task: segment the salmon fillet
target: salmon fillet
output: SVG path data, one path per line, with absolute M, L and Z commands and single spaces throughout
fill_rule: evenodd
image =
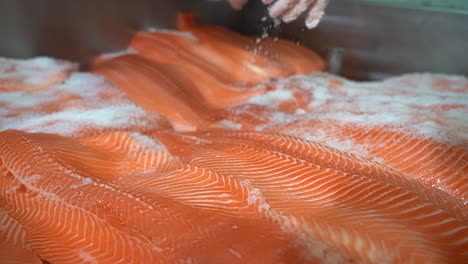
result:
M 329 156 L 340 156 L 344 160 L 353 158 L 334 150 L 297 139 L 257 133 L 236 133 L 228 131 L 217 131 L 189 134 L 170 132 L 155 132 L 148 136 L 126 132 L 118 132 L 80 139 L 66 138 L 49 134 L 29 134 L 18 131 L 1 132 L 0 155 L 2 163 L 2 186 L 11 186 L 2 189 L 3 210 L 18 221 L 28 235 L 27 242 L 40 257 L 51 262 L 147 263 L 160 262 L 179 262 L 190 258 L 194 262 L 210 262 L 220 259 L 230 262 L 312 262 L 341 263 L 352 260 L 360 262 L 421 263 L 429 262 L 460 263 L 465 259 L 468 246 L 467 208 L 459 201 L 442 191 L 433 190 L 414 180 L 409 180 L 388 168 L 356 157 L 353 172 L 349 172 L 329 158 L 320 161 L 292 156 L 286 149 L 298 144 Z M 269 142 L 279 143 L 264 145 L 258 138 L 270 137 Z M 27 167 L 24 160 L 34 160 Z M 263 241 L 262 237 L 268 237 L 268 242 Z M 65 247 L 60 241 L 67 241 Z
M 54 85 L 46 89 L 35 91 L 0 91 L 0 130 L 15 129 L 31 132 L 40 132 L 57 133 L 68 136 L 86 136 L 114 130 L 141 131 L 157 128 L 170 128 L 171 126 L 165 118 L 156 113 L 148 113 L 128 99 L 125 95 L 103 78 L 92 73 L 74 73 L 62 83 Z
M 101 56 L 95 59 L 92 71 L 105 77 L 114 85 L 120 89 L 133 101 L 148 111 L 160 113 L 169 119 L 177 130 L 191 131 L 205 128 L 219 119 L 218 113 L 227 107 L 240 104 L 253 96 L 264 93 L 268 88 L 266 81 L 296 74 L 309 73 L 324 70 L 325 66 L 324 61 L 314 52 L 284 40 L 264 40 L 261 45 L 255 40 L 219 27 L 201 25 L 196 14 L 184 13 L 179 16 L 178 25 L 180 31 L 166 31 L 140 32 L 133 37 L 128 52 Z M 136 84 L 140 89 L 135 89 Z
M 322 143 L 378 161 L 400 172 L 410 178 L 419 180 L 429 186 L 441 189 L 460 199 L 466 204 L 468 192 L 468 127 L 466 127 L 468 82 L 466 78 L 431 75 L 409 75 L 375 83 L 358 83 L 327 75 L 322 75 L 311 77 L 293 77 L 279 82 L 273 90 L 264 95 L 251 98 L 250 103 L 226 110 L 224 125 L 227 121 L 231 128 L 289 134 Z
M 210 115 L 213 115 L 213 110 L 202 103 L 201 96 L 188 79 L 186 80 L 176 72 L 172 70 L 173 66 L 156 63 L 137 55 L 132 54 L 118 57 L 101 64 L 95 68 L 94 72 L 103 75 L 113 84 L 125 93 L 128 97 L 148 111 L 160 113 L 169 119 L 173 125 L 179 130 L 195 130 L 204 124 L 208 124 Z M 136 85 L 139 89 L 134 89 Z
M 0 263 L 464 263 L 468 261 L 467 152 L 468 81 L 465 77 L 428 74 L 412 74 L 377 82 L 355 82 L 323 73 L 324 63 L 316 54 L 285 40 L 248 38 L 219 27 L 200 25 L 195 15 L 183 14 L 179 21 L 179 31 L 140 32 L 133 39 L 127 51 L 101 56 L 95 60 L 91 73 L 64 71 L 45 69 L 37 71 L 38 60 L 0 60 L 0 70 L 18 64 L 13 82 L 10 75 L 0 80 Z M 34 74 L 34 85 L 29 81 L 31 70 Z

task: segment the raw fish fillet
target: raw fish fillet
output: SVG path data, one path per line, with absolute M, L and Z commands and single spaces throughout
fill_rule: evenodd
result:
M 27 134 L 17 131 L 8 131 L 1 134 L 1 151 L 2 166 L 6 167 L 1 176 L 2 184 L 8 184 L 11 188 L 2 188 L 1 197 L 8 214 L 17 219 L 30 236 L 26 241 L 41 258 L 53 263 L 83 263 L 89 261 L 103 263 L 175 263 L 188 261 L 204 263 L 216 261 L 229 262 L 274 262 L 300 259 L 300 245 L 294 245 L 294 237 L 281 231 L 277 223 L 263 219 L 254 204 L 250 205 L 247 200 L 248 188 L 212 179 L 197 168 L 182 164 L 164 150 L 163 145 L 140 134 L 119 133 L 78 140 L 45 134 Z M 200 182 L 201 186 L 212 181 L 212 189 L 224 195 L 226 204 L 225 210 L 240 204 L 239 215 L 214 214 L 212 210 L 202 210 L 195 205 L 201 202 L 194 196 L 186 202 L 171 198 L 162 191 L 151 190 L 149 182 L 141 186 L 137 179 L 155 179 L 153 175 L 161 175 L 160 179 L 177 176 L 189 179 L 195 172 L 209 181 Z M 26 168 L 16 161 L 19 153 L 26 153 L 39 163 Z M 219 201 L 217 206 L 223 209 L 223 202 Z M 175 185 L 173 195 L 179 193 Z M 199 184 L 195 181 L 194 189 Z M 265 254 L 257 254 L 258 250 Z
M 135 54 L 120 56 L 100 64 L 94 69 L 94 72 L 105 76 L 110 82 L 121 90 L 133 101 L 148 111 L 159 113 L 163 115 L 169 119 L 175 128 L 179 130 L 195 130 L 205 124 L 209 124 L 209 117 L 213 114 L 213 110 L 203 104 L 202 96 L 190 81 L 179 75 L 172 65 L 167 65 L 151 61 Z
M 104 76 L 114 85 L 120 89 L 133 101 L 148 111 L 160 113 L 169 119 L 174 127 L 178 130 L 188 131 L 206 128 L 219 119 L 217 113 L 226 107 L 241 104 L 251 97 L 265 92 L 268 88 L 267 81 L 292 75 L 308 73 L 324 70 L 325 66 L 324 61 L 314 52 L 285 40 L 264 39 L 262 43 L 220 27 L 208 26 L 199 24 L 197 15 L 190 13 L 184 13 L 179 16 L 178 25 L 180 31 L 164 31 L 140 32 L 133 37 L 128 52 L 101 56 L 94 61 L 93 72 Z
M 243 102 L 250 97 L 264 91 L 265 90 L 254 86 L 263 79 L 268 78 L 256 73 L 249 73 L 243 65 L 236 65 L 230 70 L 221 68 L 206 59 L 213 56 L 223 56 L 225 60 L 233 61 L 223 53 L 212 55 L 209 54 L 200 56 L 201 51 L 206 45 L 200 43 L 191 36 L 177 34 L 164 32 L 140 32 L 132 39 L 132 47 L 145 57 L 175 73 L 175 75 L 183 77 L 186 81 L 190 83 L 189 87 L 199 92 L 205 103 L 216 108 L 222 108 Z M 249 75 L 255 76 L 258 80 L 248 78 Z M 241 77 L 234 75 L 238 73 Z
M 289 134 L 322 143 L 378 161 L 400 172 L 409 178 L 416 179 L 430 186 L 441 189 L 468 203 L 468 127 L 466 122 L 468 114 L 468 80 L 462 77 L 416 74 L 390 79 L 383 82 L 369 83 L 357 83 L 328 75 L 321 74 L 309 77 L 294 77 L 280 81 L 272 90 L 264 95 L 251 98 L 250 103 L 227 110 L 224 122 L 229 121 L 232 128 Z
M 310 73 L 323 70 L 325 66 L 323 60 L 314 52 L 284 40 L 274 40 L 266 39 L 260 44 L 255 40 L 230 31 L 221 27 L 205 26 L 199 24 L 197 15 L 186 13 L 179 17 L 179 27 L 182 32 L 168 31 L 140 32 L 131 39 L 131 51 L 138 53 L 119 56 L 108 59 L 104 56 L 97 59 L 95 65 L 95 72 L 105 74 L 116 86 L 129 92 L 129 88 L 121 87 L 122 83 L 117 83 L 116 78 L 109 77 L 111 70 L 116 76 L 124 74 L 129 77 L 126 82 L 134 82 L 128 71 L 120 73 L 122 61 L 135 61 L 139 55 L 152 61 L 154 66 L 148 68 L 156 68 L 172 82 L 184 87 L 175 90 L 185 89 L 185 93 L 198 94 L 202 97 L 196 101 L 201 101 L 205 104 L 215 108 L 223 108 L 244 102 L 248 98 L 264 91 L 265 87 L 255 86 L 272 78 L 280 78 L 296 74 Z M 145 87 L 152 86 L 156 89 L 167 89 L 157 80 L 146 81 Z M 177 125 L 190 127 L 198 124 L 186 124 L 187 120 L 178 120 L 174 117 L 168 117 Z M 194 119 L 188 115 L 185 119 Z M 137 74 L 146 74 L 142 72 Z
M 19 131 L 6 131 L 0 134 L 1 186 L 2 210 L 20 223 L 16 228 L 26 231 L 25 243 L 42 259 L 54 263 L 82 263 L 87 262 L 110 263 L 176 263 L 188 261 L 203 263 L 216 261 L 242 263 L 246 262 L 329 263 L 361 262 L 378 263 L 463 263 L 468 247 L 467 209 L 461 202 L 446 193 L 409 179 L 382 165 L 307 141 L 270 134 L 214 130 L 199 133 L 155 132 L 148 135 L 125 132 L 116 132 L 92 137 L 77 139 L 48 134 L 30 134 Z M 318 153 L 315 157 L 302 157 L 293 151 L 309 147 L 308 153 Z
M 34 91 L 24 91 L 20 89 L 16 91 L 0 91 L 0 131 L 10 129 L 16 129 L 31 132 L 38 132 L 55 133 L 67 136 L 87 136 L 115 130 L 142 131 L 157 128 L 170 128 L 171 126 L 167 120 L 156 113 L 148 113 L 128 99 L 125 95 L 100 76 L 88 73 L 74 73 L 63 82 L 49 87 L 50 88 Z
M 179 17 L 178 28 L 183 32 L 191 33 L 205 48 L 200 50 L 192 45 L 193 52 L 204 55 L 205 59 L 232 74 L 240 74 L 239 78 L 245 79 L 252 78 L 262 78 L 257 81 L 263 81 L 269 78 L 279 78 L 295 74 L 311 73 L 317 71 L 321 71 L 325 69 L 325 62 L 313 51 L 284 39 L 260 37 L 250 38 L 228 30 L 222 27 L 202 25 L 198 22 L 198 18 L 196 14 L 190 13 L 182 13 Z M 247 72 L 242 72 L 242 69 L 250 70 L 251 73 Z M 236 61 L 231 59 L 236 57 Z
M 22 264 L 27 263 L 36 264 L 40 264 L 42 263 L 39 257 L 27 246 L 26 241 L 26 231 L 14 218 L 10 217 L 7 213 L 2 210 L 0 213 L 0 263 Z M 6 186 L 2 186 L 3 189 Z M 5 168 L 1 168 L 2 170 Z
M 196 16 L 185 14 L 180 18 L 178 32 L 139 32 L 127 51 L 97 57 L 91 73 L 75 72 L 55 80 L 49 71 L 35 71 L 35 85 L 29 85 L 29 69 L 36 67 L 37 60 L 0 60 L 7 64 L 22 65 L 22 70 L 15 73 L 15 85 L 0 90 L 0 263 L 338 263 L 468 263 L 468 102 L 468 81 L 465 77 L 428 74 L 412 74 L 377 82 L 355 82 L 323 73 L 305 75 L 324 69 L 323 61 L 312 52 L 285 40 L 265 39 L 254 40 L 217 27 L 198 25 Z M 12 83 L 8 75 L 0 83 Z

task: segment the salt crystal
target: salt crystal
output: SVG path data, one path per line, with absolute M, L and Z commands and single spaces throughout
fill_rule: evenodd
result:
M 137 132 L 135 132 L 131 134 L 131 136 L 144 146 L 149 149 L 153 151 L 161 151 L 166 150 L 166 148 L 162 142 L 156 141 L 156 140 L 152 138 Z
M 283 89 L 279 89 L 263 94 L 264 95 L 255 96 L 249 99 L 247 102 L 248 103 L 260 105 L 269 105 L 284 101 L 291 99 L 293 99 L 293 95 L 291 91 Z
M 122 92 L 108 83 L 104 78 L 90 73 L 74 73 L 67 80 L 48 89 L 31 92 L 0 92 L 0 105 L 4 106 L 0 112 L 0 131 L 8 129 L 18 129 L 33 132 L 55 133 L 66 136 L 71 136 L 79 133 L 82 129 L 97 128 L 123 129 L 127 127 L 139 127 L 143 128 L 158 123 L 160 119 L 158 115 L 146 112 L 127 99 Z M 41 107 L 50 103 L 55 106 L 50 110 Z M 62 98 L 69 98 L 63 102 Z
M 240 130 L 242 127 L 242 125 L 229 120 L 222 120 L 218 122 L 218 123 L 226 128 L 234 130 Z
M 253 128 L 258 131 L 264 131 L 279 125 L 297 121 L 316 120 L 335 120 L 342 124 L 350 123 L 367 127 L 385 126 L 389 125 L 394 129 L 413 133 L 442 142 L 448 142 L 456 144 L 468 138 L 468 124 L 467 120 L 468 112 L 468 81 L 465 77 L 454 76 L 423 74 L 413 74 L 377 82 L 355 82 L 324 74 L 309 76 L 295 76 L 278 81 L 275 89 L 264 94 L 250 98 L 247 103 L 264 106 L 270 109 L 268 118 L 270 121 Z M 283 113 L 278 108 L 284 102 L 295 99 L 292 93 L 293 89 L 299 89 L 300 94 L 310 94 L 312 97 L 306 109 L 297 109 L 294 114 Z M 365 154 L 365 150 L 357 146 L 352 146 L 351 142 L 334 142 L 330 141 L 329 144 L 346 149 L 356 149 L 356 153 Z M 438 80 L 444 81 L 443 85 L 436 86 Z M 301 133 L 295 133 L 298 137 Z

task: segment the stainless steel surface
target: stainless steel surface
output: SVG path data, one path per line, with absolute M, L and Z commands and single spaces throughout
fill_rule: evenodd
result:
M 468 13 L 464 15 L 464 10 L 430 7 L 418 8 L 414 5 L 391 5 L 376 3 L 378 1 L 340 0 L 331 0 L 323 20 L 316 29 L 308 31 L 304 27 L 302 21 L 297 21 L 291 24 L 283 25 L 276 29 L 270 30 L 271 21 L 262 22 L 258 14 L 265 14 L 265 8 L 259 4 L 251 4 L 245 14 L 244 32 L 251 34 L 262 34 L 267 28 L 274 35 L 281 35 L 300 42 L 317 51 L 325 58 L 333 58 L 336 65 L 336 57 L 329 53 L 337 49 L 342 49 L 343 54 L 340 74 L 355 79 L 380 79 L 388 76 L 411 72 L 432 72 L 453 74 L 468 75 Z
M 96 54 L 124 49 L 127 45 L 130 37 L 139 30 L 147 27 L 174 28 L 178 11 L 191 10 L 199 12 L 204 22 L 224 25 L 235 30 L 240 30 L 242 14 L 231 10 L 228 5 L 222 2 L 215 3 L 204 0 L 136 0 L 129 1 L 121 0 L 85 0 L 75 1 L 53 0 L 0 0 L 0 34 L 2 38 L 0 42 L 0 56 L 23 58 L 41 55 L 45 55 L 68 59 L 80 62 L 85 65 L 91 57 Z
M 468 13 L 466 0 L 331 0 L 323 20 L 315 30 L 306 30 L 301 20 L 294 23 L 274 28 L 270 20 L 263 21 L 267 14 L 265 7 L 257 0 L 251 0 L 244 12 L 235 12 L 223 1 L 214 2 L 209 0 L 85 0 L 75 1 L 53 0 L 0 0 L 0 56 L 23 58 L 41 55 L 46 55 L 78 61 L 85 65 L 91 57 L 99 53 L 120 50 L 127 46 L 129 38 L 140 29 L 151 27 L 173 28 L 178 11 L 190 10 L 199 12 L 205 22 L 225 25 L 232 29 L 243 33 L 260 35 L 267 32 L 271 35 L 280 35 L 298 41 L 316 50 L 325 58 L 331 59 L 330 70 L 355 79 L 379 79 L 386 76 L 410 72 L 435 72 L 468 75 Z

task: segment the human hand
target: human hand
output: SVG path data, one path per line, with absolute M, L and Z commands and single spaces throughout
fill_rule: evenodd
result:
M 266 0 L 262 0 L 263 3 L 270 6 L 269 10 L 269 14 L 272 18 L 281 20 L 286 23 L 296 20 L 302 14 L 306 13 L 305 23 L 308 28 L 312 28 L 316 27 L 324 13 L 325 8 L 327 5 L 329 0 Z M 232 7 L 237 10 L 241 9 L 249 0 L 228 0 Z

